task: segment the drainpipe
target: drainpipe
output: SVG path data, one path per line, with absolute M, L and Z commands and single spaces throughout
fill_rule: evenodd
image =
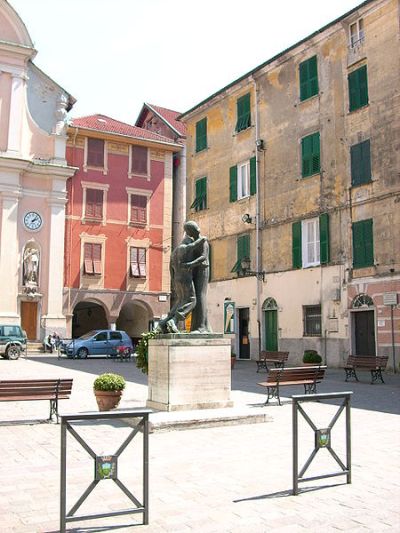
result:
M 252 76 L 253 84 L 254 82 L 255 104 L 255 109 L 254 113 L 255 117 L 255 142 L 256 168 L 256 209 L 255 220 L 256 242 L 256 271 L 259 272 L 262 270 L 262 257 L 260 227 L 261 198 L 260 191 L 260 177 L 259 168 L 260 168 L 258 139 L 260 139 L 259 132 L 258 96 L 258 89 L 256 79 Z M 261 346 L 261 302 L 262 280 L 257 277 L 256 280 L 256 297 L 257 315 L 258 337 L 258 348 L 260 353 L 262 349 Z

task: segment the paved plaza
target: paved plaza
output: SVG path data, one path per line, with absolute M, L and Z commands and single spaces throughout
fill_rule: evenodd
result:
M 400 531 L 400 375 L 385 375 L 385 384 L 369 385 L 369 374 L 362 372 L 360 383 L 345 383 L 343 370 L 329 370 L 319 392 L 353 391 L 351 418 L 352 426 L 352 484 L 347 485 L 345 475 L 301 484 L 301 494 L 292 496 L 292 411 L 290 394 L 302 394 L 302 387 L 286 388 L 284 405 L 263 406 L 265 391 L 256 385 L 266 374 L 257 374 L 255 362 L 237 362 L 232 374 L 232 398 L 238 411 L 252 413 L 264 409 L 268 416 L 263 423 L 246 423 L 194 429 L 156 431 L 150 434 L 150 517 L 148 526 L 141 525 L 141 515 L 129 515 L 67 524 L 67 531 L 82 532 L 201 532 L 230 533 L 346 531 Z M 60 477 L 60 425 L 42 422 L 48 415 L 48 402 L 0 402 L 0 533 L 54 533 L 59 531 Z M 98 410 L 92 390 L 93 379 L 100 373 L 110 371 L 123 374 L 128 381 L 120 409 L 144 407 L 147 396 L 146 377 L 131 363 L 120 363 L 109 359 L 77 360 L 58 359 L 56 355 L 32 354 L 17 361 L 0 360 L 0 378 L 72 377 L 74 381 L 71 399 L 60 403 L 60 413 L 74 413 Z M 70 435 L 67 446 L 67 510 L 75 503 L 93 479 L 93 460 Z M 78 514 L 91 514 L 125 509 L 131 506 L 126 497 L 112 481 L 101 481 L 84 503 Z M 115 423 L 83 426 L 77 429 L 98 453 L 113 453 L 131 429 Z M 118 466 L 121 479 L 136 497 L 141 500 L 141 478 L 142 436 L 138 435 L 126 449 Z M 321 402 L 303 406 L 319 427 L 326 427 L 338 409 L 336 405 Z M 320 450 L 310 468 L 310 475 L 337 471 L 338 467 L 326 450 Z M 300 418 L 300 467 L 313 450 L 314 437 L 304 420 Z M 332 434 L 332 444 L 341 459 L 345 461 L 344 418 L 341 414 Z

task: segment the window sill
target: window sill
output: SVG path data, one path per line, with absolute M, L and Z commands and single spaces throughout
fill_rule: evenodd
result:
M 151 179 L 151 175 L 147 173 L 146 174 L 142 174 L 138 173 L 128 172 L 128 178 L 131 179 L 136 178 L 141 179 L 145 179 L 148 181 L 152 180 Z
M 143 223 L 139 222 L 133 222 L 131 221 L 127 224 L 131 227 L 147 228 L 148 226 L 147 222 Z
M 369 101 L 368 103 L 355 109 L 351 110 L 348 111 L 347 115 L 350 115 L 357 112 L 357 111 L 364 110 L 369 107 Z
M 242 129 L 239 131 L 234 130 L 234 132 L 233 137 L 237 136 L 243 133 L 248 131 L 252 128 L 254 127 L 251 123 L 249 126 L 243 129 Z
M 99 166 L 99 167 L 87 165 L 84 165 L 83 168 L 84 172 L 88 172 L 86 171 L 91 170 L 102 172 L 104 176 L 108 174 L 108 168 Z
M 352 182 L 351 187 L 353 189 L 355 189 L 361 187 L 365 185 L 370 185 L 368 184 L 374 183 L 372 182 L 376 180 L 373 180 L 372 178 L 369 180 L 361 183 L 353 184 Z
M 300 105 L 305 104 L 311 101 L 319 99 L 319 97 L 321 93 L 319 92 L 309 97 L 302 100 L 300 98 L 297 105 L 302 106 Z
M 90 224 L 105 225 L 105 219 L 87 217 L 83 217 L 80 221 L 84 224 Z
M 321 332 L 320 334 L 304 333 L 303 334 L 303 338 L 308 337 L 314 337 L 312 338 L 318 337 L 318 338 L 322 337 L 322 336 Z
M 302 177 L 298 179 L 298 181 L 302 181 L 307 179 L 310 178 L 318 176 L 321 177 L 322 172 L 321 169 L 319 171 L 310 175 L 304 176 L 300 176 Z
M 193 156 L 196 156 L 204 153 L 209 151 L 210 147 L 208 146 L 204 148 L 201 148 L 203 149 L 197 151 L 197 150 L 194 151 Z

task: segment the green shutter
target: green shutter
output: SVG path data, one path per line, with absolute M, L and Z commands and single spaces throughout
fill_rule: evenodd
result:
M 317 94 L 319 90 L 318 81 L 318 77 L 317 56 L 313 56 L 313 57 L 306 61 L 302 62 L 299 66 L 300 93 L 300 100 L 303 101 Z
M 250 258 L 250 235 L 243 235 L 237 238 L 237 260 L 235 264 L 231 270 L 231 272 L 239 272 L 242 270 L 241 265 L 241 260 L 246 257 Z
M 293 268 L 297 269 L 302 268 L 302 245 L 301 224 L 301 220 L 292 224 L 292 258 Z
M 368 89 L 367 72 L 367 68 L 365 64 L 364 66 L 352 72 L 348 76 L 349 98 L 349 110 L 350 112 L 358 109 L 368 104 Z
M 353 268 L 359 268 L 373 266 L 374 262 L 373 230 L 373 219 L 369 219 L 353 223 L 352 229 L 353 243 Z
M 250 160 L 250 195 L 252 195 L 256 194 L 257 190 L 256 173 L 256 157 L 252 157 Z
M 360 107 L 362 107 L 368 104 L 368 90 L 367 71 L 367 67 L 366 65 L 358 69 L 359 82 L 360 98 Z
M 319 132 L 316 133 L 303 138 L 301 142 L 302 152 L 302 177 L 307 177 L 320 172 L 320 136 Z
M 366 183 L 371 181 L 371 167 L 370 144 L 370 140 L 368 140 L 351 147 L 351 173 L 352 185 L 355 186 Z
M 361 143 L 351 147 L 351 175 L 352 185 L 355 186 L 362 184 L 361 174 L 362 176 L 362 170 Z
M 207 148 L 207 117 L 204 118 L 196 123 L 196 152 L 198 152 Z
M 320 240 L 320 263 L 325 264 L 329 263 L 330 259 L 330 253 L 329 230 L 329 215 L 326 213 L 322 213 L 319 218 Z
M 237 166 L 234 166 L 230 168 L 230 202 L 235 202 L 237 199 Z
M 250 92 L 241 97 L 237 99 L 237 114 L 236 133 L 248 128 L 251 124 L 250 101 Z

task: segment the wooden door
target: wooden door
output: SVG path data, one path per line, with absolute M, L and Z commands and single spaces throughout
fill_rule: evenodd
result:
M 374 356 L 376 355 L 375 344 L 375 333 L 374 310 L 354 312 L 355 340 L 355 347 L 356 351 L 355 355 Z
M 22 329 L 26 331 L 27 336 L 28 340 L 37 340 L 37 302 L 21 302 L 21 325 Z
M 264 312 L 265 322 L 265 349 L 268 351 L 278 351 L 278 340 L 277 317 L 277 310 L 269 310 Z
M 250 352 L 249 329 L 249 308 L 243 308 L 238 310 L 239 316 L 239 359 L 250 359 Z

